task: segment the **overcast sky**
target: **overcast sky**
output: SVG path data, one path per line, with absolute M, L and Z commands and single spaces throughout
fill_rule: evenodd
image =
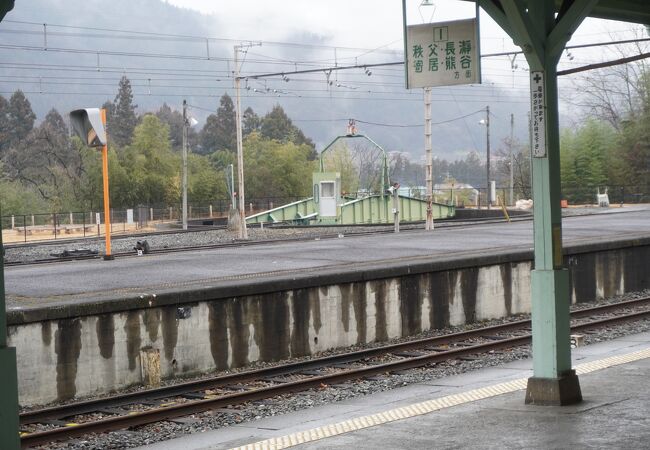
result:
M 213 32 L 219 36 L 246 40 L 295 41 L 301 36 L 313 35 L 323 39 L 322 44 L 335 46 L 402 50 L 402 1 L 396 0 L 248 0 L 242 1 L 166 0 L 171 4 L 219 17 L 220 27 Z M 520 54 L 513 63 L 507 56 L 482 59 L 483 84 L 516 90 L 526 97 L 529 83 L 526 62 Z M 456 0 L 445 0 L 433 1 L 434 6 L 421 6 L 422 0 L 407 0 L 408 24 L 415 24 L 473 17 L 475 13 L 475 3 Z M 569 45 L 611 41 L 644 36 L 643 28 L 635 24 L 594 19 L 587 19 L 575 33 Z M 482 54 L 518 50 L 512 41 L 486 13 L 481 12 L 481 47 Z M 596 49 L 572 50 L 570 55 L 565 52 L 560 62 L 559 69 L 610 60 L 620 57 L 614 48 L 600 47 Z M 576 90 L 576 77 L 563 77 L 560 81 L 561 111 L 567 112 L 571 107 L 561 101 Z M 392 60 L 402 55 L 375 54 L 373 62 Z M 273 50 L 265 47 L 254 50 L 256 54 L 271 55 Z M 577 119 L 574 111 L 565 115 L 565 122 Z M 518 69 L 511 70 L 515 63 Z M 362 56 L 369 58 L 373 53 Z
M 170 4 L 199 11 L 205 14 L 213 14 L 222 18 L 227 17 L 226 29 L 214 30 L 216 35 L 239 39 L 284 40 L 288 37 L 307 31 L 329 37 L 328 45 L 373 48 L 387 45 L 393 48 L 400 48 L 402 39 L 402 21 L 401 0 L 263 0 L 214 1 L 206 0 L 167 0 Z M 432 2 L 435 6 L 420 6 L 423 0 L 407 0 L 408 20 L 409 24 L 473 17 L 475 8 L 473 3 L 456 0 L 441 0 Z M 588 19 L 574 35 L 573 42 L 590 42 L 605 37 L 609 34 L 632 29 L 632 25 L 625 23 Z M 481 16 L 481 33 L 483 52 L 490 52 L 514 49 L 512 41 L 484 12 Z
M 139 113 L 157 110 L 164 101 L 178 109 L 184 97 L 201 123 L 217 107 L 219 97 L 226 92 L 233 96 L 233 46 L 244 41 L 263 41 L 263 46 L 247 48 L 240 74 L 247 77 L 241 103 L 262 115 L 278 104 L 321 146 L 342 130 L 350 117 L 365 123 L 364 129 L 392 149 L 422 153 L 422 89 L 405 90 L 402 65 L 373 67 L 370 75 L 363 65 L 401 61 L 403 57 L 401 0 L 167 0 L 168 5 L 158 5 L 156 0 L 144 1 L 114 0 L 115 10 L 102 9 L 100 19 L 90 24 L 86 18 L 100 0 L 21 0 L 2 24 L 0 43 L 6 44 L 4 63 L 30 65 L 0 68 L 2 94 L 9 95 L 16 89 L 25 90 L 41 119 L 52 106 L 63 112 L 85 103 L 100 103 L 113 98 L 119 76 L 126 75 L 131 79 Z M 529 76 L 524 58 L 519 54 L 514 62 L 509 56 L 481 58 L 483 84 L 433 89 L 434 120 L 441 122 L 435 145 L 450 158 L 461 156 L 472 150 L 482 152 L 484 129 L 477 125 L 479 116 L 490 105 L 493 140 L 497 143 L 510 134 L 510 115 L 516 115 L 514 135 L 524 143 L 528 136 L 526 114 L 529 108 Z M 408 24 L 416 24 L 474 17 L 475 3 L 456 0 L 437 0 L 433 6 L 420 6 L 423 0 L 407 0 Z M 645 33 L 639 25 L 590 19 L 577 32 L 569 45 L 627 39 Z M 517 50 L 508 36 L 485 14 L 481 12 L 481 45 L 483 54 Z M 578 75 L 560 79 L 560 105 L 566 127 L 584 118 L 583 111 L 570 106 L 569 98 L 581 92 Z M 563 56 L 559 68 L 574 67 L 621 57 L 604 47 L 593 50 L 575 50 Z M 42 50 L 47 22 L 47 46 L 73 49 L 69 53 Z M 290 81 L 279 76 L 255 80 L 254 74 L 289 73 Z M 355 70 L 327 72 L 334 65 L 359 65 Z M 293 75 L 292 70 L 317 70 L 311 74 Z M 103 32 L 84 28 L 89 26 L 107 28 Z M 193 11 L 178 15 L 177 7 Z M 75 53 L 79 47 L 92 53 Z M 78 71 L 67 66 L 81 64 Z

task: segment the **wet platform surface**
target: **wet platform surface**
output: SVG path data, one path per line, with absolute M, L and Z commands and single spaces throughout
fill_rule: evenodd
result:
M 4 270 L 8 311 L 48 307 L 54 308 L 94 301 L 110 301 L 115 299 L 159 295 L 166 292 L 179 292 L 211 288 L 229 284 L 235 288 L 261 280 L 285 280 L 290 282 L 298 275 L 312 276 L 327 272 L 339 274 L 371 267 L 389 268 L 398 263 L 438 262 L 466 260 L 471 261 L 479 257 L 532 250 L 532 221 L 490 224 L 437 229 L 433 233 L 422 230 L 370 236 L 351 236 L 342 238 L 279 243 L 242 247 L 234 247 L 137 257 L 119 258 L 113 261 L 91 260 L 44 265 L 8 267 Z M 619 239 L 650 238 L 650 205 L 608 210 L 612 213 L 565 218 L 563 222 L 563 237 L 565 246 L 599 244 Z
M 503 448 L 526 449 L 604 448 L 631 449 L 649 448 L 650 431 L 650 333 L 643 333 L 575 349 L 573 353 L 574 368 L 578 371 L 584 400 L 580 404 L 562 407 L 524 405 L 525 379 L 531 375 L 532 360 L 525 360 L 366 396 L 217 430 L 182 437 L 141 448 L 151 450 L 249 448 L 356 449 L 455 449 L 466 448 L 499 449 Z

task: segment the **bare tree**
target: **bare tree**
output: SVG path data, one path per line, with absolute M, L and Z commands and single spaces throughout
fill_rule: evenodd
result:
M 564 95 L 565 101 L 582 109 L 585 116 L 596 117 L 611 124 L 619 132 L 624 121 L 636 119 L 643 110 L 644 101 L 648 95 L 647 84 L 648 62 L 642 59 L 634 62 L 585 72 L 572 80 L 573 88 L 571 92 Z M 649 52 L 650 45 L 646 42 L 638 42 L 631 44 L 620 45 L 611 47 L 616 57 L 622 58 Z M 643 31 L 640 27 L 637 33 L 637 38 L 643 37 Z

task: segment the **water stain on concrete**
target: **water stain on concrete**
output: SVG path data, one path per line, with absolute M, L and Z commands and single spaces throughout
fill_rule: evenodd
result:
M 129 370 L 132 371 L 136 369 L 137 358 L 139 357 L 139 353 L 141 345 L 140 315 L 138 311 L 128 311 L 124 327 L 126 335 L 126 346 L 129 365 Z
M 323 298 L 327 298 L 329 294 L 329 288 L 326 286 L 320 286 L 319 289 L 320 293 Z
M 255 341 L 259 349 L 261 361 L 277 361 L 289 357 L 290 351 L 289 345 L 291 329 L 289 323 L 289 314 L 288 297 L 286 292 L 275 292 L 261 296 L 255 296 L 251 298 L 251 317 L 254 323 L 255 335 Z
M 402 336 L 404 337 L 419 333 L 421 332 L 421 309 L 422 301 L 420 293 L 420 276 L 412 275 L 400 277 L 400 312 Z
M 367 304 L 366 293 L 366 285 L 363 281 L 356 283 L 351 283 L 340 286 L 342 311 L 342 322 L 345 332 L 350 332 L 350 310 L 352 309 L 354 312 L 358 344 L 365 343 L 367 338 L 367 317 L 366 308 Z
M 315 334 L 319 334 L 321 327 L 322 327 L 320 297 L 319 293 L 322 290 L 310 289 L 309 294 L 310 309 L 312 316 L 312 320 Z
M 82 345 L 81 338 L 81 329 L 82 327 L 80 319 L 69 319 L 59 320 L 55 336 L 55 352 L 57 356 L 56 370 L 57 390 L 57 399 L 60 401 L 74 398 L 76 394 L 76 380 L 78 365 L 78 361 Z
M 167 306 L 162 309 L 162 331 L 164 354 L 167 361 L 172 361 L 174 358 L 174 354 L 178 339 L 178 329 L 177 310 L 176 306 Z
M 340 285 L 342 314 L 341 319 L 345 333 L 350 331 L 351 310 L 354 311 L 354 316 L 357 335 L 357 343 L 362 343 L 366 341 L 367 329 L 367 315 L 366 311 L 367 301 L 367 294 L 366 283 L 362 282 L 350 283 L 344 285 Z
M 357 334 L 357 344 L 362 344 L 367 342 L 367 294 L 366 283 L 362 282 L 357 283 L 353 283 L 351 295 L 352 295 L 353 307 L 355 315 Z
M 101 356 L 106 359 L 112 359 L 115 341 L 115 333 L 114 318 L 112 314 L 106 314 L 98 316 L 96 323 L 96 333 Z
M 48 320 L 41 322 L 41 329 L 42 341 L 45 346 L 49 346 L 51 345 L 52 333 L 52 322 Z
M 622 261 L 617 252 L 596 253 L 596 277 L 603 291 L 603 296 L 606 298 L 614 296 L 618 294 L 618 289 L 620 285 L 621 277 Z
M 477 293 L 479 269 L 478 267 L 474 267 L 463 269 L 460 274 L 461 293 L 466 323 L 472 323 L 476 321 L 476 308 L 478 292 Z
M 648 270 L 648 261 L 650 261 L 650 246 L 639 248 L 632 248 L 623 250 L 624 282 L 624 286 L 625 292 L 630 292 L 639 291 L 650 288 L 650 270 Z
M 597 295 L 596 276 L 596 258 L 594 254 L 585 253 L 576 256 L 575 263 L 570 266 L 570 284 L 575 291 L 576 303 L 585 302 L 590 302 L 595 300 Z
M 228 324 L 228 328 L 230 332 L 230 342 L 232 351 L 231 366 L 233 368 L 246 366 L 249 362 L 249 349 L 250 333 L 251 315 L 249 312 L 249 302 L 247 298 L 246 300 L 234 300 L 229 302 L 227 312 Z M 257 334 L 257 328 L 254 333 Z
M 211 354 L 217 370 L 224 370 L 228 368 L 228 355 L 229 351 L 226 308 L 226 300 L 212 301 L 208 305 L 208 322 L 210 346 Z
M 350 324 L 350 306 L 352 301 L 350 291 L 352 285 L 349 284 L 339 286 L 341 295 L 341 321 L 343 328 L 346 333 L 349 332 Z
M 386 310 L 388 281 L 384 280 L 380 280 L 372 282 L 372 289 L 375 294 L 375 315 L 376 319 L 375 328 L 375 340 L 379 342 L 384 342 L 388 340 L 388 332 L 387 315 Z
M 430 274 L 430 297 L 429 320 L 431 328 L 438 329 L 448 326 L 450 322 L 450 306 L 455 296 L 455 292 L 457 281 L 458 271 L 446 271 L 444 272 L 435 272 Z
M 293 291 L 291 306 L 292 318 L 293 320 L 290 345 L 292 357 L 301 356 L 310 354 L 309 328 L 311 312 L 311 297 L 309 289 L 300 289 Z
M 145 309 L 143 313 L 143 322 L 148 333 L 149 338 L 152 343 L 156 341 L 158 337 L 159 329 L 161 321 L 161 313 L 160 309 L 156 308 L 154 309 Z
M 512 302 L 513 298 L 512 293 L 512 264 L 505 262 L 499 266 L 503 288 L 504 302 L 508 316 L 512 315 Z

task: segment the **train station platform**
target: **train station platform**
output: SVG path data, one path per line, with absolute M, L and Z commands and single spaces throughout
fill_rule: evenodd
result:
M 506 260 L 514 255 L 518 258 L 532 259 L 532 221 L 439 228 L 432 232 L 422 230 L 367 236 L 343 236 L 339 239 L 315 240 L 202 250 L 124 258 L 111 261 L 87 260 L 53 264 L 7 267 L 4 272 L 9 324 L 14 324 L 133 309 L 143 307 L 143 299 L 157 305 L 203 300 L 209 297 L 225 297 L 254 292 L 261 283 L 266 283 L 265 291 L 297 287 L 299 279 L 318 279 L 318 284 L 379 276 L 378 270 L 387 275 L 395 272 L 395 267 L 413 266 L 425 261 L 443 269 L 464 260 L 470 265 L 480 264 L 485 258 Z M 650 238 L 650 205 L 637 205 L 619 209 L 606 209 L 597 214 L 564 218 L 563 237 L 564 246 L 589 246 L 602 249 L 607 243 L 623 240 Z
M 140 448 L 141 450 L 276 449 L 284 448 L 317 449 L 445 449 L 449 448 L 512 449 L 616 448 L 625 449 L 647 448 L 650 435 L 650 333 L 642 333 L 579 348 L 573 351 L 574 366 L 579 374 L 584 401 L 574 406 L 555 407 L 524 405 L 526 380 L 532 373 L 532 360 L 525 360 L 396 389 L 212 431 L 185 436 Z
M 9 346 L 16 347 L 21 405 L 30 406 L 105 394 L 146 382 L 141 353 L 150 349 L 157 354 L 155 370 L 164 379 L 249 367 L 254 364 L 315 355 L 335 349 L 414 336 L 427 331 L 530 313 L 531 273 L 533 266 L 532 221 L 448 227 L 429 232 L 424 230 L 220 248 L 119 258 L 113 261 L 89 260 L 42 265 L 8 267 L 5 273 Z M 564 219 L 564 263 L 569 273 L 571 303 L 580 303 L 650 289 L 650 209 L 649 205 L 603 210 L 607 213 Z

